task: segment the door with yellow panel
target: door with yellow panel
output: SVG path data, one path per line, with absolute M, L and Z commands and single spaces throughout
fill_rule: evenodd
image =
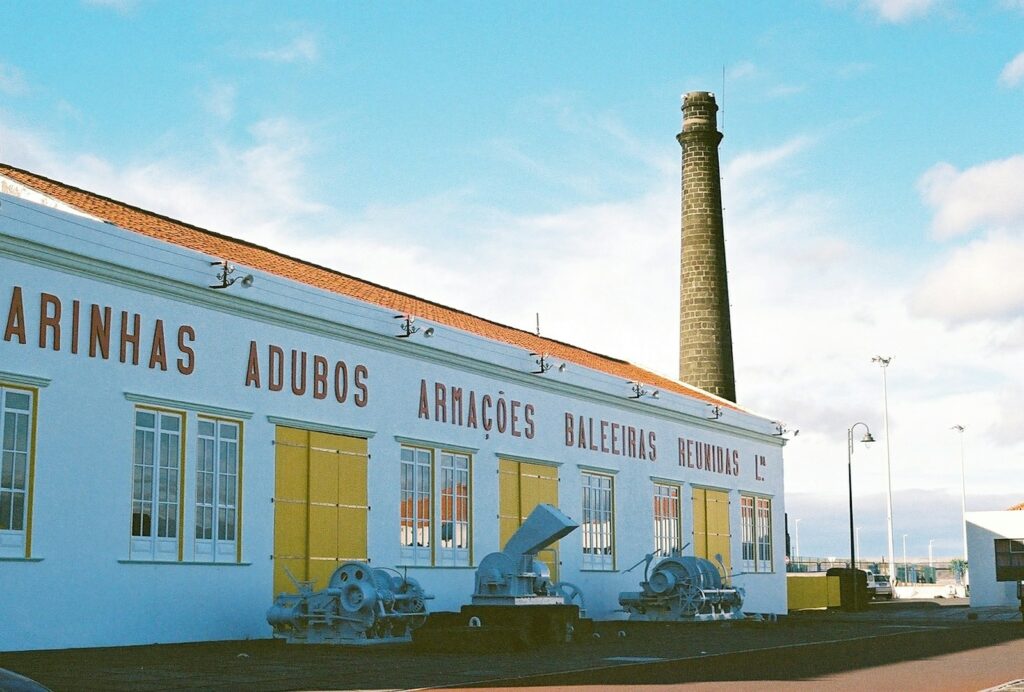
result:
M 277 426 L 275 465 L 276 464 L 274 558 L 274 593 L 295 590 L 287 571 L 299 580 L 316 581 L 316 587 L 323 588 L 338 565 L 346 560 L 367 560 L 367 441 L 362 438 Z
M 693 536 L 694 554 L 699 557 L 704 557 L 717 565 L 716 555 L 720 555 L 725 571 L 725 579 L 731 574 L 731 537 L 729 525 L 729 492 L 702 488 L 692 488 L 693 514 Z
M 558 469 L 553 466 L 499 458 L 499 548 L 503 548 L 505 544 L 538 504 L 545 503 L 558 507 Z M 537 558 L 548 566 L 553 581 L 558 581 L 558 542 L 538 553 Z

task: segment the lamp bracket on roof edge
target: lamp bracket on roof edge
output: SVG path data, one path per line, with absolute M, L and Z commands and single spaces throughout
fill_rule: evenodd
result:
M 248 274 L 243 277 L 233 276 L 237 268 L 226 260 L 217 260 L 210 262 L 210 266 L 217 266 L 221 267 L 220 271 L 216 274 L 216 278 L 220 283 L 207 286 L 213 289 L 225 289 L 231 286 L 241 278 L 241 285 L 245 288 L 252 286 L 254 279 L 253 275 Z

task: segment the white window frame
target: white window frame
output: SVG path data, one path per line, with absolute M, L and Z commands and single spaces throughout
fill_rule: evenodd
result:
M 743 568 L 745 572 L 761 572 L 765 573 L 774 571 L 771 506 L 772 502 L 771 498 L 756 495 L 740 494 L 742 536 L 741 540 Z
M 653 519 L 654 547 L 663 557 L 682 550 L 682 518 L 681 489 L 680 485 L 660 482 L 655 482 L 653 493 Z M 664 511 L 667 506 L 668 512 Z
M 401 565 L 411 566 L 467 567 L 472 564 L 472 524 L 473 504 L 472 454 L 466 451 L 402 443 L 400 450 L 400 487 L 399 532 Z
M 584 471 L 581 474 L 581 496 L 582 506 L 581 539 L 583 556 L 582 568 L 586 570 L 596 570 L 611 571 L 615 569 L 614 516 L 614 477 L 609 475 Z
M 766 497 L 755 497 L 755 504 L 756 541 L 757 549 L 757 572 L 774 572 L 772 529 L 771 499 Z
M 471 459 L 468 454 L 441 450 L 440 458 L 439 491 L 437 495 L 439 505 L 437 514 L 439 518 L 438 526 L 440 534 L 436 543 L 437 547 L 436 561 L 439 566 L 470 566 L 471 520 Z
M 433 495 L 433 450 L 412 446 L 402 445 L 400 455 L 400 515 L 399 528 L 402 565 L 432 565 Z
M 196 428 L 196 458 L 194 466 L 194 558 L 198 561 L 223 562 L 237 562 L 240 525 L 240 503 L 242 468 L 242 424 L 236 421 L 200 416 Z
M 129 557 L 133 560 L 179 561 L 181 557 L 183 482 L 185 459 L 184 445 L 186 418 L 183 412 L 138 406 L 133 410 L 131 523 Z M 141 416 L 153 416 L 153 425 L 143 425 Z M 177 421 L 177 428 L 163 426 L 165 422 Z M 149 514 L 148 527 L 141 519 Z
M 0 557 L 28 558 L 31 517 L 33 454 L 34 450 L 35 390 L 0 385 Z M 26 398 L 27 406 L 15 408 L 12 401 L 14 396 Z

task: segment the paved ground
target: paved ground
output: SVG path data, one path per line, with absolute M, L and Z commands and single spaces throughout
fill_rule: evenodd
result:
M 702 684 L 731 689 L 755 689 L 769 684 L 798 688 L 979 690 L 1024 678 L 1024 628 L 1018 612 L 1007 609 L 970 611 L 962 601 L 877 603 L 864 613 L 817 611 L 794 614 L 778 622 L 725 622 L 690 624 L 598 623 L 600 638 L 547 651 L 439 654 L 414 652 L 407 646 L 364 648 L 289 645 L 269 640 L 0 654 L 0 666 L 32 678 L 56 690 L 171 690 L 194 689 L 247 690 L 405 689 L 440 686 L 470 687 L 523 686 L 564 687 Z

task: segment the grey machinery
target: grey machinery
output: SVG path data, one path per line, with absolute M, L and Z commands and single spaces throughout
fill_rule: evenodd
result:
M 565 604 L 565 598 L 551 581 L 550 572 L 546 564 L 536 558 L 537 553 L 577 528 L 579 525 L 551 504 L 538 504 L 519 528 L 508 540 L 502 551 L 489 554 L 483 558 L 476 572 L 475 589 L 472 599 L 473 605 L 544 605 Z
M 650 572 L 650 565 L 654 558 L 654 553 L 645 556 L 645 576 L 640 592 L 620 592 L 619 603 L 629 615 L 630 621 L 695 621 L 719 619 L 743 619 L 742 606 L 744 596 L 743 589 L 726 584 L 718 568 L 707 559 L 691 556 L 684 556 L 674 552 L 661 560 Z
M 414 633 L 413 640 L 418 649 L 436 651 L 496 650 L 542 646 L 579 639 L 592 623 L 581 614 L 582 595 L 577 587 L 564 582 L 552 583 L 550 571 L 545 563 L 537 559 L 537 553 L 577 528 L 578 524 L 551 504 L 538 504 L 501 550 L 483 557 L 477 570 L 471 604 L 463 606 L 459 612 L 432 613 L 426 625 Z
M 299 592 L 295 594 L 281 593 L 267 613 L 267 621 L 274 627 L 274 637 L 285 639 L 289 642 L 317 643 L 367 644 L 410 640 L 412 631 L 426 620 L 425 600 L 430 598 L 415 580 L 404 576 L 394 570 L 374 568 L 363 562 L 345 562 L 333 572 L 325 589 L 314 592 L 311 582 L 294 580 Z

